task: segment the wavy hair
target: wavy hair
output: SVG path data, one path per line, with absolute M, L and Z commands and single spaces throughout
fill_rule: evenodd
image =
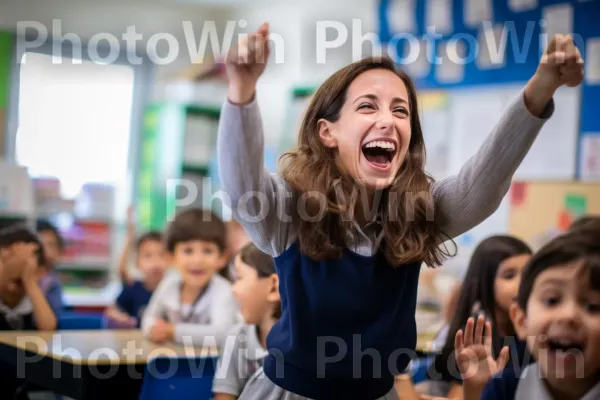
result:
M 313 96 L 302 120 L 296 148 L 282 155 L 280 162 L 281 177 L 290 185 L 297 205 L 301 201 L 305 215 L 299 215 L 299 207 L 294 207 L 293 217 L 297 219 L 300 246 L 303 253 L 316 260 L 339 258 L 357 232 L 354 222 L 355 211 L 361 210 L 359 200 L 365 202 L 365 193 L 355 180 L 336 166 L 337 150 L 328 148 L 321 142 L 318 130 L 318 121 L 322 118 L 335 123 L 340 117 L 341 110 L 346 100 L 348 88 L 359 75 L 370 70 L 381 69 L 392 71 L 405 83 L 408 92 L 410 112 L 411 136 L 407 154 L 391 186 L 376 193 L 376 217 L 380 220 L 384 238 L 380 245 L 380 250 L 391 265 L 396 266 L 412 262 L 423 262 L 430 266 L 439 266 L 447 254 L 439 245 L 447 238 L 433 219 L 434 204 L 431 192 L 432 178 L 425 173 L 424 168 L 426 156 L 423 135 L 418 113 L 416 89 L 410 77 L 396 66 L 392 60 L 386 57 L 371 57 L 353 63 L 336 72 L 322 84 Z

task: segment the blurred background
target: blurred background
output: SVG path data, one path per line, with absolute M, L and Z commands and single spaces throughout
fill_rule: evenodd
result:
M 384 52 L 390 55 L 415 78 L 420 95 L 420 109 L 428 152 L 427 171 L 438 180 L 454 173 L 472 155 L 535 71 L 547 38 L 555 33 L 572 33 L 586 60 L 586 79 L 581 87 L 560 89 L 555 98 L 556 110 L 551 123 L 546 125 L 517 174 L 512 189 L 495 215 L 457 240 L 458 254 L 441 270 L 423 272 L 422 302 L 435 298 L 461 276 L 474 245 L 491 234 L 509 232 L 535 244 L 563 230 L 579 215 L 600 213 L 600 24 L 600 1 L 516 0 L 342 0 L 318 1 L 174 0 L 102 0 L 2 0 L 0 7 L 0 181 L 0 217 L 4 223 L 47 218 L 59 227 L 68 245 L 59 268 L 67 305 L 77 309 L 98 309 L 112 304 L 120 290 L 116 262 L 125 236 L 127 206 L 134 205 L 138 230 L 162 229 L 178 208 L 200 205 L 213 208 L 227 221 L 231 217 L 217 196 L 219 183 L 214 150 L 221 105 L 226 97 L 227 82 L 220 61 L 224 52 L 243 34 L 254 31 L 263 21 L 270 24 L 274 51 L 257 93 L 265 127 L 267 168 L 275 172 L 277 157 L 294 145 L 300 118 L 315 88 L 334 71 L 356 59 Z

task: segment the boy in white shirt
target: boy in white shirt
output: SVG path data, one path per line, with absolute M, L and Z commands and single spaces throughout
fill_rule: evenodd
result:
M 200 209 L 191 209 L 179 213 L 171 223 L 166 232 L 166 249 L 172 265 L 176 266 L 179 273 L 167 276 L 153 294 L 144 314 L 141 325 L 144 333 L 150 340 L 159 343 L 173 340 L 177 343 L 198 345 L 220 343 L 224 340 L 226 334 L 235 324 L 238 309 L 231 288 L 231 284 L 217 273 L 225 264 L 225 226 L 221 219 L 209 211 Z

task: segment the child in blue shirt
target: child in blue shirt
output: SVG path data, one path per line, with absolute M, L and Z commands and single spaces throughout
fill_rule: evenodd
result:
M 62 236 L 56 227 L 47 220 L 38 220 L 37 225 L 37 231 L 42 243 L 46 261 L 44 265 L 40 266 L 39 272 L 40 276 L 39 284 L 55 314 L 58 315 L 63 312 L 65 306 L 63 300 L 61 283 L 55 269 L 63 254 L 65 245 Z
M 559 400 L 595 400 L 600 398 L 600 247 L 597 240 L 600 230 L 596 230 L 594 235 L 576 229 L 554 239 L 534 255 L 523 274 L 517 302 L 512 308 L 512 315 L 519 337 L 525 341 L 536 362 L 523 368 L 506 368 L 490 380 L 481 397 L 482 400 Z
M 268 25 L 264 24 L 256 33 L 246 36 L 225 58 L 230 91 L 221 111 L 217 145 L 221 183 L 229 196 L 233 215 L 243 226 L 259 249 L 274 257 L 280 284 L 282 315 L 269 334 L 266 344 L 269 352 L 252 391 L 245 391 L 239 399 L 269 399 L 396 398 L 394 376 L 404 373 L 416 350 L 416 295 L 421 264 L 439 266 L 449 252 L 440 244 L 478 225 L 495 211 L 507 192 L 514 173 L 553 110 L 552 94 L 563 84 L 579 84 L 583 78 L 579 54 L 570 38 L 554 38 L 539 69 L 512 103 L 477 154 L 465 164 L 458 175 L 434 183 L 425 172 L 425 148 L 419 117 L 416 91 L 411 79 L 388 58 L 366 58 L 339 70 L 316 90 L 302 122 L 296 149 L 283 156 L 280 175 L 270 174 L 264 165 L 264 135 L 256 94 L 257 81 L 265 69 L 269 51 Z M 567 51 L 566 63 L 558 65 L 555 60 L 561 57 Z
M 107 310 L 106 314 L 109 326 L 117 328 L 133 328 L 140 327 L 142 316 L 146 307 L 148 304 L 153 293 L 163 278 L 167 265 L 167 259 L 165 246 L 163 240 L 163 236 L 160 232 L 150 231 L 140 236 L 134 244 L 136 256 L 136 265 L 143 275 L 143 280 L 131 280 L 126 274 L 123 283 L 123 290 L 116 300 L 116 304 Z M 126 249 L 132 245 L 128 242 L 125 252 L 129 251 Z

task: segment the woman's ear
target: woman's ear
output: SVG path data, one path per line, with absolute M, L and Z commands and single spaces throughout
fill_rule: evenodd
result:
M 274 273 L 269 276 L 269 287 L 268 291 L 267 300 L 271 302 L 279 302 L 280 300 L 279 285 L 279 281 L 278 277 L 276 273 Z
M 517 303 L 513 302 L 511 305 L 509 312 L 509 315 L 516 333 L 520 340 L 525 340 L 527 336 L 526 321 L 526 316 L 524 311 L 520 307 Z
M 317 125 L 320 139 L 325 146 L 329 148 L 337 148 L 338 146 L 336 137 L 332 133 L 333 128 L 333 124 L 325 119 L 321 118 L 318 122 Z

